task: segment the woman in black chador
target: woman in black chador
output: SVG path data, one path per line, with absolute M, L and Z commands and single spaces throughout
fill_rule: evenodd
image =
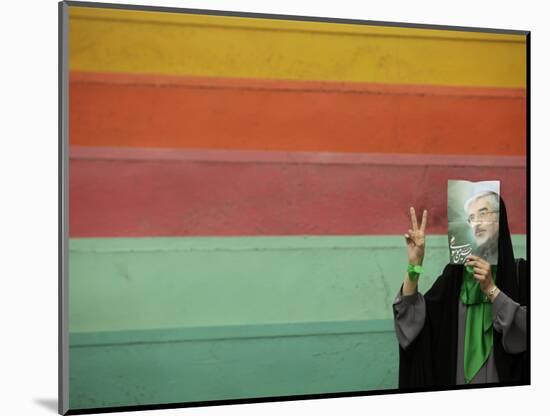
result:
M 399 388 L 447 387 L 455 385 L 481 383 L 502 383 L 529 384 L 529 375 L 526 327 L 528 280 L 526 260 L 515 260 L 504 202 L 500 199 L 499 211 L 494 211 L 498 218 L 498 265 L 492 266 L 479 256 L 469 255 L 465 265 L 447 265 L 432 287 L 423 295 L 417 291 L 417 283 L 424 255 L 427 211 L 423 211 L 422 224 L 418 226 L 415 210 L 411 207 L 411 219 L 412 227 L 406 235 L 409 265 L 403 285 L 393 304 L 396 334 L 399 342 Z

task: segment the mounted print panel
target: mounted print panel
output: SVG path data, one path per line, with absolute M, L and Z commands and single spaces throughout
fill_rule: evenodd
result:
M 68 300 L 65 310 L 68 318 L 68 412 L 73 413 L 131 407 L 183 406 L 247 400 L 356 394 L 379 394 L 428 389 L 446 389 L 471 382 L 527 384 L 529 378 L 506 372 L 506 350 L 500 355 L 498 329 L 492 325 L 468 337 L 484 343 L 488 356 L 483 360 L 472 353 L 477 344 L 453 345 L 448 366 L 454 371 L 464 363 L 465 377 L 441 381 L 436 373 L 428 385 L 403 379 L 415 341 L 403 338 L 403 302 L 408 289 L 427 296 L 425 315 L 431 313 L 429 291 L 450 262 L 461 268 L 468 259 L 453 252 L 453 247 L 470 244 L 470 255 L 481 232 L 468 226 L 479 221 L 479 213 L 463 212 L 466 192 L 453 187 L 457 179 L 472 186 L 496 180 L 497 194 L 506 201 L 507 233 L 513 253 L 506 251 L 507 259 L 527 258 L 526 86 L 528 33 L 428 27 L 386 26 L 380 23 L 290 19 L 275 16 L 154 8 L 111 8 L 102 4 L 62 2 L 67 21 L 67 94 Z M 492 296 L 518 303 L 519 315 L 528 307 L 500 274 Z M 454 231 L 451 195 L 462 204 L 456 238 L 447 237 Z M 498 379 L 467 377 L 478 362 L 477 377 L 491 365 Z M 503 260 L 495 254 L 483 259 L 505 271 Z M 493 290 L 490 281 L 479 279 L 478 290 Z M 471 326 L 478 315 L 468 311 Z M 423 334 L 417 341 L 433 344 Z M 512 353 L 526 357 L 527 350 Z

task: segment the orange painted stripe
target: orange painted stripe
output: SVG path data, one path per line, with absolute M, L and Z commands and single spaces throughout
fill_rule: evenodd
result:
M 73 145 L 174 148 L 344 152 L 499 155 L 504 156 L 525 155 L 526 106 L 524 89 L 452 87 L 340 83 L 327 82 L 254 80 L 114 74 L 73 73 L 70 82 L 70 138 Z

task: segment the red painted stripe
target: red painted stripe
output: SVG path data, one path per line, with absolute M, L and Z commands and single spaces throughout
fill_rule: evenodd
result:
M 122 152 L 116 157 L 94 158 L 83 149 L 75 149 L 70 164 L 70 236 L 75 237 L 96 237 L 274 235 L 351 235 L 402 234 L 408 227 L 408 206 L 430 209 L 429 233 L 444 234 L 447 226 L 446 193 L 448 179 L 501 180 L 501 188 L 508 207 L 512 233 L 526 233 L 526 169 L 522 163 L 504 165 L 496 158 L 485 166 L 477 164 L 468 166 L 468 159 L 455 161 L 456 165 L 426 164 L 370 163 L 368 154 L 361 160 L 344 163 L 315 163 L 313 154 L 306 163 L 290 159 L 254 162 L 247 154 L 223 161 L 219 154 L 201 160 L 196 155 L 171 159 L 161 157 L 155 152 L 147 157 L 123 158 Z
M 322 82 L 243 80 L 116 74 L 96 74 L 72 73 L 70 88 L 70 144 L 88 146 L 220 149 L 288 151 L 438 154 L 462 154 L 467 151 L 477 155 L 525 156 L 525 93 L 523 89 L 511 89 L 353 84 Z

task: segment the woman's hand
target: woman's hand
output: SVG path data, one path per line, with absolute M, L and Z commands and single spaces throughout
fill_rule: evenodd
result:
M 411 223 L 411 228 L 405 236 L 407 247 L 409 264 L 416 265 L 421 265 L 423 261 L 425 250 L 425 230 L 427 222 L 427 210 L 423 211 L 422 219 L 420 227 L 419 229 L 415 210 L 412 206 L 410 209 Z
M 481 290 L 484 294 L 488 295 L 488 291 L 495 286 L 492 276 L 491 269 L 491 265 L 485 260 L 480 257 L 473 255 L 469 255 L 464 265 L 473 267 L 474 274 L 474 278 L 479 282 Z

